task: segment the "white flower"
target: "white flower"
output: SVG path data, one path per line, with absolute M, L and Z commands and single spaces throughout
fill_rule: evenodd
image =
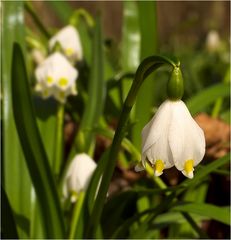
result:
M 70 193 L 71 195 L 71 200 L 72 202 L 76 201 L 75 195 L 81 191 L 85 191 L 87 188 L 92 175 L 97 165 L 87 154 L 83 153 L 81 154 L 77 154 L 72 161 L 69 167 L 68 168 L 65 178 L 63 188 L 63 196 L 67 199 Z
M 208 34 L 206 40 L 206 46 L 208 50 L 208 51 L 213 52 L 215 51 L 220 47 L 221 43 L 220 37 L 217 31 L 213 30 L 211 30 Z
M 57 34 L 52 37 L 49 42 L 49 47 L 51 51 L 57 42 L 60 44 L 60 45 L 64 54 L 71 60 L 75 61 L 76 60 L 81 60 L 82 58 L 82 47 L 80 39 L 79 34 L 75 27 L 69 25 L 64 28 L 60 30 Z
M 171 168 L 173 165 L 179 170 L 188 178 L 193 178 L 193 167 L 199 164 L 205 153 L 205 140 L 204 133 L 191 116 L 184 102 L 180 100 L 174 101 L 166 100 L 160 107 L 152 119 L 144 128 L 142 132 L 142 163 L 144 168 L 147 160 L 154 166 L 154 170 L 155 176 L 159 176 L 163 173 L 163 169 Z M 137 170 L 141 170 L 138 167 Z
M 51 55 L 36 68 L 35 73 L 37 83 L 35 87 L 35 90 L 41 93 L 43 98 L 47 98 L 53 96 L 59 101 L 63 103 L 66 101 L 66 97 L 70 95 L 77 95 L 76 88 L 76 79 L 78 75 L 78 72 L 61 53 L 56 52 Z

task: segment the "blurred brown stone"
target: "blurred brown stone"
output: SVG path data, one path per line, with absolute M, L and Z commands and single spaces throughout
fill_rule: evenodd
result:
M 227 154 L 230 150 L 229 139 L 230 141 L 230 127 L 231 126 L 219 119 L 213 118 L 203 112 L 195 117 L 196 122 L 198 123 L 200 127 L 204 130 L 206 142 L 206 153 L 207 157 L 215 159 L 219 158 Z

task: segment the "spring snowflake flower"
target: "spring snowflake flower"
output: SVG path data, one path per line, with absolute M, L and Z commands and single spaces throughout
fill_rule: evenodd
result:
M 76 61 L 82 60 L 82 47 L 80 39 L 79 34 L 75 27 L 69 25 L 64 28 L 60 30 L 57 34 L 52 37 L 49 42 L 49 46 L 50 50 L 52 50 L 57 42 L 59 43 L 63 52 L 70 60 Z
M 221 45 L 221 40 L 219 35 L 217 31 L 213 30 L 211 30 L 208 34 L 206 40 L 206 47 L 208 51 L 213 52 L 217 51 Z
M 35 71 L 35 74 L 37 82 L 35 89 L 37 91 L 41 94 L 43 98 L 47 98 L 52 96 L 61 103 L 65 103 L 67 96 L 72 95 L 77 95 L 76 88 L 76 79 L 78 75 L 78 72 L 61 53 L 56 52 L 51 55 L 38 66 Z
M 159 108 L 155 115 L 151 120 L 144 128 L 142 132 L 142 165 L 145 167 L 147 159 L 154 167 L 155 176 L 160 176 L 163 172 L 164 169 L 170 168 L 175 165 L 175 167 L 183 173 L 187 178 L 193 178 L 194 166 L 198 165 L 202 159 L 205 153 L 205 138 L 202 130 L 193 119 L 183 101 L 179 100 L 176 101 L 166 100 Z M 137 168 L 136 170 L 142 170 Z
M 63 196 L 67 199 L 70 193 L 71 195 L 71 201 L 74 202 L 76 201 L 76 195 L 81 191 L 85 191 L 87 188 L 92 175 L 97 165 L 87 154 L 83 153 L 81 154 L 77 154 L 72 161 L 67 171 L 64 182 L 63 189 Z

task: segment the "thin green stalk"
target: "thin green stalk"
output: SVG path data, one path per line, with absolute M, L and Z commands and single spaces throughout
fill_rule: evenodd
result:
M 222 98 L 218 98 L 215 103 L 212 111 L 212 114 L 211 114 L 213 118 L 217 118 L 221 109 L 223 103 L 223 99 Z
M 214 105 L 212 112 L 212 114 L 211 114 L 213 118 L 217 118 L 218 117 L 222 107 L 223 102 L 223 98 L 221 97 L 217 99 Z M 230 76 L 230 70 L 228 67 L 228 70 L 227 70 L 222 82 L 228 84 L 230 80 L 228 79 L 230 79 L 229 74 Z
M 190 215 L 190 214 L 184 212 L 180 212 L 183 216 L 193 228 L 198 234 L 199 234 L 200 238 L 206 239 L 210 239 L 209 238 L 205 232 L 203 232 L 194 220 Z
M 74 207 L 73 212 L 71 223 L 69 235 L 69 239 L 74 239 L 75 237 L 76 228 L 79 220 L 80 215 L 84 200 L 85 196 L 85 191 L 84 193 L 83 191 L 79 193 L 78 198 L 76 202 Z
M 31 5 L 27 2 L 25 2 L 24 5 L 26 10 L 30 15 L 34 21 L 35 23 L 38 27 L 42 34 L 44 34 L 44 35 L 48 40 L 51 36 L 44 26 L 42 22 L 41 22 L 39 18 L 34 11 Z
M 135 78 L 127 97 L 123 106 L 118 125 L 110 150 L 109 156 L 105 165 L 105 169 L 100 186 L 99 190 L 93 209 L 92 214 L 90 218 L 90 222 L 87 229 L 85 237 L 89 238 L 95 235 L 100 219 L 102 212 L 105 199 L 110 182 L 116 163 L 117 157 L 123 137 L 125 136 L 126 128 L 129 117 L 130 112 L 134 104 L 139 90 L 146 77 L 153 71 L 157 69 L 163 65 L 169 65 L 173 67 L 181 65 L 179 63 L 175 63 L 167 58 L 160 56 L 152 56 L 143 60 L 136 72 Z
M 55 153 L 54 166 L 54 170 L 55 176 L 58 176 L 60 172 L 60 167 L 62 163 L 63 155 L 63 131 L 64 113 L 64 105 L 62 104 L 60 104 L 59 108 L 58 106 L 57 117 L 57 124 L 56 141 L 56 148 Z

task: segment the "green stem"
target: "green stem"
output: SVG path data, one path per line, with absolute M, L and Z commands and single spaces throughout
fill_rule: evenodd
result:
M 24 5 L 26 10 L 30 15 L 34 21 L 35 23 L 38 27 L 41 32 L 42 33 L 43 33 L 46 38 L 49 39 L 51 36 L 44 26 L 43 24 L 38 17 L 34 11 L 31 5 L 28 2 L 24 3 Z
M 75 204 L 72 217 L 70 229 L 69 235 L 69 239 L 74 239 L 75 237 L 75 233 L 78 222 L 80 215 L 84 200 L 85 196 L 85 191 L 84 193 L 83 191 L 79 193 L 78 198 Z
M 78 27 L 80 17 L 84 17 L 83 18 L 86 22 L 88 26 L 88 27 L 92 28 L 93 27 L 95 23 L 94 24 L 94 19 L 92 17 L 85 9 L 81 8 L 77 10 L 72 14 L 72 15 L 69 21 L 70 23 L 71 24 L 77 27 Z
M 217 118 L 219 116 L 219 112 L 220 112 L 222 106 L 223 100 L 222 98 L 218 98 L 215 103 L 213 109 L 212 114 L 211 114 L 213 118 Z
M 55 176 L 58 176 L 60 172 L 60 167 L 62 162 L 63 156 L 63 131 L 64 113 L 64 106 L 65 105 L 61 104 L 58 106 L 57 117 L 57 126 L 55 151 L 54 157 L 55 156 L 53 165 L 54 164 L 53 168 L 55 173 Z
M 152 56 L 143 60 L 137 70 L 134 81 L 129 92 L 124 104 L 123 107 L 115 134 L 110 151 L 109 156 L 105 165 L 105 169 L 100 186 L 99 190 L 93 209 L 89 224 L 86 233 L 87 238 L 94 236 L 96 232 L 100 219 L 102 213 L 103 207 L 108 189 L 113 172 L 116 165 L 117 155 L 119 151 L 122 139 L 125 136 L 126 128 L 130 112 L 134 104 L 139 90 L 146 77 L 153 71 L 157 69 L 163 65 L 169 65 L 173 67 L 180 66 L 179 62 L 175 63 L 167 58 L 160 56 Z

